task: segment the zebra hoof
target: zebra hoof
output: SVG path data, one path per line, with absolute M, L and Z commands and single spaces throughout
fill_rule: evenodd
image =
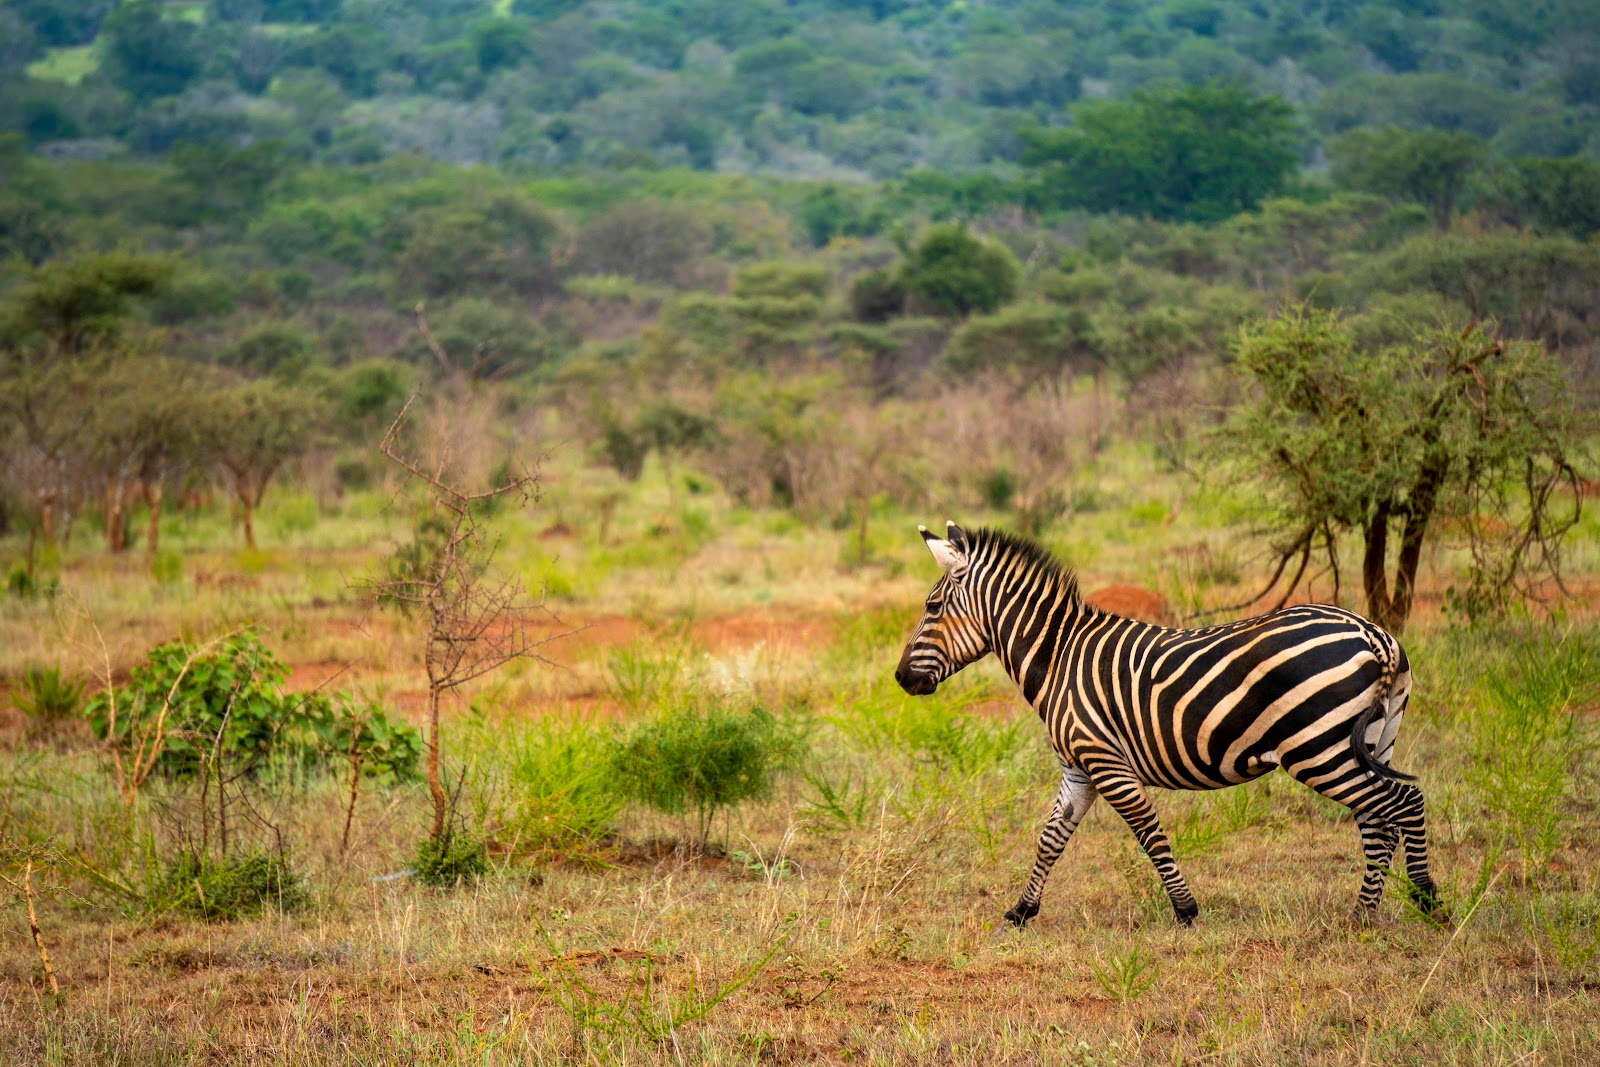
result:
M 1039 908 L 1037 904 L 1019 902 L 1016 906 L 1004 913 L 1004 919 L 1018 929 L 1024 928 L 1029 920 L 1038 914 Z
M 1451 913 L 1430 886 L 1429 888 L 1414 889 L 1411 894 L 1412 903 L 1426 918 L 1439 927 L 1446 928 L 1452 925 Z
M 1175 912 L 1176 920 L 1181 927 L 1192 927 L 1199 913 L 1198 904 L 1191 903 L 1186 906 L 1175 906 Z

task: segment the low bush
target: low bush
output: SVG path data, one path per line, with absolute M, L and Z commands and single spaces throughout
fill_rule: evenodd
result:
M 415 879 L 422 884 L 441 887 L 451 887 L 471 882 L 489 873 L 491 869 L 484 840 L 465 831 L 451 830 L 438 839 L 427 838 L 419 843 L 412 864 Z
M 21 689 L 12 694 L 12 706 L 28 718 L 30 735 L 47 736 L 55 734 L 61 726 L 75 718 L 83 704 L 85 686 L 82 681 L 65 674 L 58 668 L 30 665 L 24 669 Z
M 624 802 L 609 775 L 606 741 L 601 733 L 585 722 L 541 719 L 508 732 L 506 759 L 506 803 L 499 817 L 517 852 L 545 857 L 586 852 L 609 832 Z
M 637 724 L 613 743 L 609 762 L 619 786 L 628 798 L 669 815 L 694 815 L 696 841 L 703 847 L 715 813 L 745 801 L 769 796 L 781 776 L 791 771 L 804 756 L 805 740 L 798 730 L 758 706 L 744 713 L 716 704 L 703 707 L 683 706 Z
M 306 893 L 300 877 L 284 858 L 258 852 L 240 859 L 218 859 L 185 851 L 159 870 L 148 892 L 147 905 L 153 913 L 178 913 L 214 920 L 232 920 L 260 913 L 272 906 L 283 912 L 293 910 L 305 903 Z

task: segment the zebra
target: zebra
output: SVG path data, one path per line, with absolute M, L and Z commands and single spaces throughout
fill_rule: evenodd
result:
M 1218 789 L 1251 781 L 1281 766 L 1291 777 L 1352 809 L 1366 860 L 1355 915 L 1364 922 L 1375 912 L 1395 850 L 1403 842 L 1412 899 L 1439 924 L 1449 922 L 1428 869 L 1423 793 L 1413 778 L 1388 766 L 1413 681 L 1408 660 L 1395 637 L 1355 613 L 1329 605 L 1294 606 L 1234 623 L 1198 629 L 1169 629 L 1101 611 L 1083 601 L 1075 574 L 1031 540 L 994 529 L 965 532 L 952 521 L 943 539 L 919 526 L 922 537 L 943 571 L 894 672 L 897 683 L 910 695 L 927 695 L 958 671 L 992 651 L 1042 720 L 1061 768 L 1060 788 L 1040 836 L 1033 870 L 1017 904 L 1003 917 L 1018 928 L 1037 915 L 1049 872 L 1098 796 L 1102 796 L 1126 822 L 1158 872 L 1180 925 L 1191 925 L 1199 911 L 1145 788 Z

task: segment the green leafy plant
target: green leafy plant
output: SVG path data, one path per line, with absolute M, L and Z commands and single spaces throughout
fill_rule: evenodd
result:
M 287 912 L 305 903 L 306 893 L 302 880 L 285 858 L 261 852 L 237 859 L 221 859 L 185 850 L 168 863 L 160 866 L 147 894 L 146 904 L 152 913 L 177 913 L 215 920 L 231 920 L 259 913 L 272 906 Z
M 499 816 L 518 853 L 548 856 L 588 853 L 609 831 L 624 802 L 609 775 L 606 740 L 600 732 L 585 722 L 542 719 L 509 732 L 506 754 L 506 785 L 510 799 Z
M 301 704 L 286 703 L 278 687 L 286 677 L 286 669 L 253 631 L 242 631 L 198 647 L 175 641 L 153 648 L 124 685 L 111 687 L 94 698 L 85 711 L 94 733 L 126 761 L 135 788 L 151 770 L 180 779 L 198 776 L 203 759 L 216 750 L 228 765 L 260 771 L 288 730 L 305 722 Z
M 657 990 L 655 971 L 659 959 L 652 953 L 631 953 L 633 970 L 620 996 L 603 991 L 584 979 L 572 957 L 562 952 L 541 923 L 538 928 L 552 956 L 541 964 L 529 963 L 543 978 L 545 988 L 558 1008 L 570 1018 L 580 1039 L 592 1032 L 613 1039 L 633 1039 L 658 1044 L 674 1039 L 676 1029 L 707 1016 L 717 1006 L 761 973 L 788 939 L 793 927 L 790 923 L 761 957 L 734 973 L 730 980 L 707 989 L 699 988 L 698 968 L 690 970 L 685 989 L 680 995 Z
M 1137 940 L 1121 951 L 1115 952 L 1103 963 L 1098 956 L 1092 966 L 1092 971 L 1097 983 L 1107 996 L 1121 1004 L 1127 1004 L 1149 989 L 1160 975 L 1160 963 L 1156 956 L 1145 951 Z
M 85 685 L 83 681 L 64 674 L 59 668 L 31 665 L 24 669 L 21 689 L 12 694 L 12 706 L 29 719 L 29 732 L 38 736 L 52 735 L 63 725 L 75 717 L 83 704 Z
M 713 703 L 701 709 L 682 707 L 637 724 L 614 743 L 609 761 L 620 788 L 631 799 L 669 815 L 693 814 L 696 840 L 703 847 L 715 813 L 736 804 L 769 795 L 780 776 L 788 771 L 802 754 L 803 740 L 793 727 L 758 707 L 743 713 Z
M 491 871 L 485 840 L 458 828 L 451 827 L 441 836 L 424 838 L 418 845 L 412 864 L 416 880 L 427 885 L 449 887 L 472 882 Z

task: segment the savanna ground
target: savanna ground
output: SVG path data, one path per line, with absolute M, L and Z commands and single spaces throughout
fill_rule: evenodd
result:
M 1039 918 L 1019 933 L 999 918 L 1021 890 L 1055 781 L 1054 765 L 1032 715 L 992 664 L 980 665 L 922 701 L 901 695 L 890 673 L 935 571 L 912 527 L 947 516 L 876 513 L 863 562 L 853 528 L 814 527 L 683 487 L 669 495 L 657 469 L 602 519 L 558 454 L 540 504 L 496 517 L 501 566 L 547 588 L 546 663 L 514 664 L 448 707 L 443 737 L 451 779 L 467 767 L 461 817 L 492 837 L 494 873 L 451 888 L 427 888 L 402 875 L 431 814 L 422 784 L 363 788 L 348 857 L 338 855 L 348 789 L 337 772 L 257 797 L 307 889 L 299 906 L 223 923 L 181 917 L 83 879 L 36 874 L 38 919 L 62 993 L 51 997 L 20 896 L 0 919 L 0 1060 L 18 1063 L 523 1063 L 578 1062 L 1577 1064 L 1600 1062 L 1600 800 L 1590 759 L 1600 648 L 1591 591 L 1600 577 L 1600 527 L 1587 518 L 1567 551 L 1574 601 L 1469 630 L 1440 610 L 1460 560 L 1443 549 L 1428 562 L 1426 594 L 1405 640 L 1419 680 L 1395 759 L 1428 791 L 1433 867 L 1455 924 L 1437 929 L 1393 891 L 1371 926 L 1352 919 L 1361 855 L 1348 815 L 1279 775 L 1220 794 L 1155 796 L 1203 914 L 1194 929 L 1177 929 L 1153 871 L 1113 812 L 1097 805 L 1056 869 Z M 103 556 L 85 533 L 64 560 L 56 597 L 0 601 L 0 674 L 12 688 L 30 662 L 123 676 L 154 643 L 252 623 L 291 668 L 290 689 L 351 688 L 418 722 L 424 697 L 415 624 L 373 609 L 357 589 L 410 527 L 406 506 L 377 491 L 333 502 L 281 491 L 266 500 L 261 551 L 240 551 L 225 508 L 173 520 L 162 541 L 183 554 L 154 581 L 138 556 Z M 1045 540 L 1079 568 L 1087 589 L 1128 582 L 1157 589 L 1182 613 L 1247 598 L 1266 570 L 1248 498 L 1192 485 L 1130 446 L 1100 457 Z M 705 702 L 767 707 L 806 734 L 810 756 L 769 798 L 718 816 L 704 854 L 685 847 L 689 825 L 609 800 L 590 778 L 613 729 L 664 708 Z M 51 740 L 31 739 L 13 714 L 0 753 L 0 830 L 15 840 L 51 839 L 133 888 L 177 837 L 188 808 L 157 778 L 127 807 L 82 725 Z M 576 845 L 535 825 L 589 804 L 610 829 Z

